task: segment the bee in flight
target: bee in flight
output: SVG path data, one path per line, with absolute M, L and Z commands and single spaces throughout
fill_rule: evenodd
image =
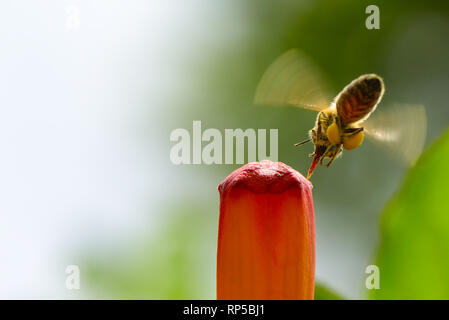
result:
M 260 104 L 280 106 L 294 106 L 318 111 L 315 125 L 309 132 L 309 138 L 294 145 L 298 146 L 311 141 L 314 145 L 314 152 L 308 156 L 313 157 L 312 163 L 309 169 L 307 180 L 311 176 L 317 164 L 330 166 L 332 162 L 342 154 L 343 150 L 352 150 L 358 148 L 362 143 L 366 134 L 374 140 L 389 148 L 397 158 L 410 165 L 416 161 L 422 151 L 424 145 L 426 129 L 426 116 L 424 107 L 420 105 L 397 105 L 383 112 L 376 112 L 377 117 L 370 117 L 382 98 L 385 88 L 382 78 L 375 74 L 363 74 L 351 82 L 329 103 L 325 82 L 319 70 L 297 49 L 292 49 L 281 56 L 267 69 L 258 86 L 255 97 L 255 103 Z M 324 164 L 325 158 L 330 159 Z
M 316 120 L 315 127 L 309 131 L 310 138 L 295 145 L 297 146 L 307 142 L 312 141 L 315 147 L 312 163 L 308 173 L 308 180 L 318 163 L 322 165 L 324 159 L 330 158 L 326 165 L 328 168 L 333 161 L 342 154 L 343 148 L 347 150 L 351 150 L 360 146 L 364 139 L 364 129 L 361 122 L 373 112 L 383 96 L 384 90 L 383 80 L 378 76 L 374 74 L 369 74 L 361 76 L 353 81 L 342 90 L 337 96 L 332 104 L 327 108 L 319 112 Z

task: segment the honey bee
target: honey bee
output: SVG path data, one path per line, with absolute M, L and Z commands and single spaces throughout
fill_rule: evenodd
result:
M 369 137 L 394 151 L 393 154 L 411 166 L 421 154 L 424 145 L 426 129 L 426 116 L 424 107 L 420 105 L 397 105 L 384 112 L 372 120 L 370 116 L 376 109 L 383 96 L 385 89 L 384 80 L 376 74 L 363 74 L 351 82 L 329 103 L 326 92 L 324 77 L 315 65 L 297 49 L 292 49 L 281 56 L 267 69 L 260 82 L 256 91 L 255 104 L 281 105 L 292 106 L 313 110 L 318 112 L 314 127 L 309 132 L 309 138 L 294 145 L 298 146 L 311 141 L 314 145 L 314 152 L 308 156 L 313 157 L 307 179 L 310 178 L 317 164 L 330 166 L 334 160 L 342 155 L 343 149 L 350 150 L 358 148 L 364 140 L 365 134 Z M 324 164 L 325 158 L 330 159 Z

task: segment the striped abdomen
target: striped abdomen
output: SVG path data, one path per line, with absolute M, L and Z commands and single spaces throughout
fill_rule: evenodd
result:
M 368 75 L 363 75 L 354 80 L 341 91 L 337 97 L 335 102 L 336 104 L 337 112 L 343 124 L 347 124 L 359 121 L 366 118 L 375 108 L 377 104 L 380 100 L 384 92 L 384 87 L 383 80 L 378 76 L 374 74 L 366 74 Z

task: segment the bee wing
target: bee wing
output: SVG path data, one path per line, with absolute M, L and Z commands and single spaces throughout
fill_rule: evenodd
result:
M 391 154 L 401 161 L 410 166 L 414 164 L 422 152 L 425 142 L 427 126 L 427 119 L 424 105 L 416 105 L 402 104 L 393 106 L 388 110 L 377 110 L 363 125 L 368 136 L 371 140 L 388 148 Z
M 330 100 L 327 95 L 327 90 L 324 84 L 323 77 L 318 69 L 302 52 L 297 49 L 291 49 L 275 60 L 269 67 L 264 74 L 258 85 L 254 100 L 255 104 L 281 106 L 293 106 L 318 111 L 328 108 Z

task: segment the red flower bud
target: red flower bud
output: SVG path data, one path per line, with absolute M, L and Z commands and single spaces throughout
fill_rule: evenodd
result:
M 314 299 L 315 259 L 315 232 L 313 202 L 311 190 L 313 185 L 299 173 L 287 165 L 264 160 L 260 162 L 249 163 L 230 174 L 218 187 L 220 194 L 220 211 L 218 237 L 217 268 L 217 299 Z

